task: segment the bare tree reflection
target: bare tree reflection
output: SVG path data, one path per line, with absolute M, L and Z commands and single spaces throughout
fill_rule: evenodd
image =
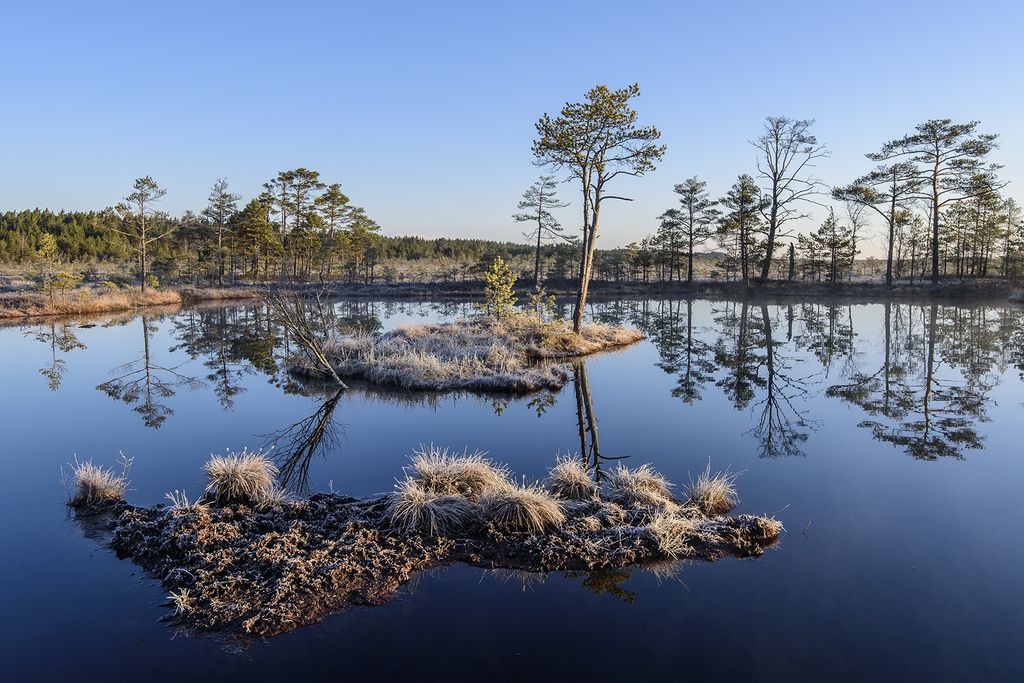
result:
M 321 400 L 312 414 L 286 427 L 269 434 L 261 435 L 265 439 L 263 449 L 272 448 L 279 473 L 280 482 L 285 488 L 303 493 L 309 493 L 309 469 L 314 457 L 324 457 L 329 453 L 337 450 L 345 428 L 334 419 L 334 414 L 344 391 L 339 388 Z
M 805 380 L 793 377 L 787 360 L 781 356 L 779 349 L 782 343 L 773 340 L 772 322 L 766 305 L 760 304 L 761 313 L 765 371 L 764 396 L 758 403 L 761 407 L 758 421 L 752 431 L 758 440 L 760 457 L 773 457 L 803 455 L 800 445 L 808 439 L 808 433 L 802 430 L 810 425 L 805 413 L 796 407 L 794 400 L 806 398 L 808 391 Z

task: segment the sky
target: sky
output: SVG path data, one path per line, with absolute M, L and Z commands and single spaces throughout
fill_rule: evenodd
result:
M 982 121 L 982 130 L 1001 134 L 996 154 L 1009 194 L 1024 198 L 1024 86 L 1024 3 L 1008 1 L 712 2 L 385 2 L 39 2 L 5 3 L 0 51 L 0 132 L 0 211 L 39 207 L 76 210 L 110 207 L 130 192 L 134 178 L 151 174 L 168 192 L 162 208 L 174 214 L 203 208 L 212 181 L 226 176 L 233 190 L 249 200 L 278 171 L 305 165 L 342 189 L 382 225 L 384 234 L 523 240 L 511 216 L 521 193 L 541 173 L 530 154 L 536 120 L 598 85 L 640 84 L 639 123 L 658 126 L 668 150 L 658 169 L 642 178 L 617 178 L 615 192 L 635 201 L 610 203 L 604 212 L 600 247 L 620 246 L 654 232 L 659 214 L 677 203 L 672 186 L 695 173 L 708 181 L 711 192 L 721 196 L 741 173 L 755 173 L 755 139 L 767 114 L 815 119 L 813 132 L 834 151 L 814 172 L 830 186 L 848 182 L 872 167 L 863 155 L 930 118 Z M 559 193 L 573 204 L 558 214 L 567 229 L 579 229 L 577 187 L 565 183 Z M 815 228 L 821 210 L 797 227 L 803 231 Z M 882 251 L 877 237 L 865 253 Z

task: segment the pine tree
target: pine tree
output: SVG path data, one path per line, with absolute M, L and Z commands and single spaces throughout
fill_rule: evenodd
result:
M 485 294 L 484 313 L 498 319 L 504 318 L 512 315 L 515 310 L 516 297 L 514 293 L 514 287 L 516 280 L 514 275 L 503 259 L 499 256 L 494 259 L 490 267 L 485 273 Z
M 237 210 L 237 204 L 241 196 L 231 193 L 228 188 L 227 178 L 220 178 L 215 181 L 208 196 L 208 205 L 202 212 L 204 217 L 209 221 L 212 228 L 216 233 L 216 257 L 217 277 L 218 285 L 224 285 L 225 236 L 230 218 Z
M 687 265 L 687 283 L 692 284 L 694 252 L 696 247 L 707 242 L 713 235 L 713 226 L 721 214 L 715 207 L 718 203 L 710 199 L 706 189 L 706 182 L 701 180 L 695 175 L 674 186 L 674 191 L 679 194 L 681 227 L 686 245 Z
M 733 271 L 738 271 L 744 284 L 749 282 L 752 267 L 763 251 L 763 245 L 757 238 L 757 234 L 762 228 L 761 212 L 765 209 L 766 203 L 757 185 L 751 176 L 745 174 L 740 176 L 724 198 L 719 202 L 726 210 L 719 220 L 718 237 L 720 244 L 727 253 L 725 267 Z
M 570 205 L 559 201 L 556 194 L 557 184 L 553 176 L 547 175 L 541 177 L 524 192 L 517 206 L 523 213 L 514 214 L 512 219 L 518 222 L 528 222 L 536 224 L 528 231 L 523 233 L 524 237 L 535 243 L 534 274 L 534 285 L 539 288 L 540 284 L 542 242 L 553 241 L 563 238 L 562 227 L 558 221 L 549 211 L 553 209 L 565 208 Z

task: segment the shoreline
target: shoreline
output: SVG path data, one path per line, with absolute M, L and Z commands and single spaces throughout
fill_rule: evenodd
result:
M 331 298 L 424 301 L 440 300 L 475 301 L 483 299 L 484 282 L 465 281 L 456 283 L 411 282 L 380 284 L 329 284 L 325 286 L 306 284 L 278 286 L 265 284 L 216 287 L 169 287 L 143 292 L 135 290 L 81 296 L 81 290 L 69 293 L 53 304 L 42 293 L 17 290 L 0 293 L 0 322 L 57 317 L 69 317 L 124 312 L 153 307 L 181 306 L 222 301 L 249 301 L 259 299 L 262 292 L 275 290 L 309 292 L 327 291 Z M 863 302 L 895 300 L 961 301 L 1024 304 L 1024 285 L 1000 281 L 977 280 L 973 281 L 950 280 L 938 283 L 896 284 L 890 288 L 879 282 L 859 282 L 838 284 L 779 281 L 755 282 L 745 286 L 739 282 L 697 281 L 693 283 L 621 283 L 599 280 L 591 282 L 589 299 L 597 301 L 624 298 L 650 298 L 654 297 L 820 299 Z M 546 283 L 547 293 L 558 298 L 574 297 L 575 289 L 570 281 Z M 523 299 L 532 291 L 529 286 L 518 286 L 514 292 Z

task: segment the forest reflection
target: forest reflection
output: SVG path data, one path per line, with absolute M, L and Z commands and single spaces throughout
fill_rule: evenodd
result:
M 716 386 L 737 410 L 752 410 L 752 434 L 761 457 L 800 455 L 809 433 L 822 427 L 813 417 L 812 399 L 822 395 L 856 406 L 865 415 L 858 425 L 870 431 L 876 440 L 894 445 L 917 459 L 962 458 L 965 451 L 982 448 L 983 440 L 976 426 L 989 420 L 990 394 L 1006 372 L 1015 368 L 1024 376 L 1021 347 L 1024 336 L 1024 310 L 1011 307 L 962 307 L 933 303 L 885 303 L 872 306 L 882 311 L 880 324 L 855 331 L 853 304 L 832 303 L 771 304 L 729 301 L 711 303 L 710 324 L 695 324 L 692 301 L 636 302 L 624 317 L 645 331 L 658 351 L 660 368 L 678 379 L 673 394 L 689 405 L 702 399 L 708 387 Z
M 681 300 L 619 300 L 591 304 L 591 317 L 599 321 L 632 324 L 642 330 L 657 353 L 656 367 L 673 378 L 670 394 L 687 410 L 721 410 L 706 403 L 711 397 L 751 416 L 747 433 L 760 457 L 803 456 L 809 436 L 823 428 L 815 400 L 840 401 L 859 410 L 859 425 L 877 439 L 919 459 L 957 458 L 984 445 L 979 425 L 989 419 L 992 391 L 1009 371 L 1024 374 L 1024 309 L 1008 306 L 959 306 L 933 303 L 893 302 L 863 306 L 834 302 L 785 302 Z M 261 305 L 196 307 L 171 314 L 126 315 L 104 321 L 103 327 L 135 328 L 136 352 L 95 388 L 132 408 L 148 427 L 157 428 L 173 415 L 172 400 L 179 390 L 210 389 L 223 409 L 231 411 L 254 378 L 262 377 L 286 393 L 308 395 L 312 403 L 309 416 L 264 435 L 267 446 L 273 445 L 283 474 L 301 489 L 310 460 L 337 449 L 344 430 L 334 415 L 342 401 L 366 400 L 437 409 L 450 400 L 475 400 L 501 414 L 508 409 L 532 411 L 540 419 L 559 401 L 574 401 L 580 452 L 598 479 L 612 457 L 601 452 L 595 394 L 591 391 L 587 360 L 571 363 L 571 389 L 519 397 L 389 391 L 356 383 L 343 393 L 300 383 L 284 370 L 294 344 Z M 332 305 L 328 322 L 333 333 L 376 332 L 400 319 L 443 319 L 473 314 L 472 302 L 415 302 L 345 301 Z M 25 334 L 48 346 L 47 364 L 39 370 L 51 391 L 60 390 L 70 361 L 86 347 L 79 330 L 95 326 L 50 321 L 24 328 Z

